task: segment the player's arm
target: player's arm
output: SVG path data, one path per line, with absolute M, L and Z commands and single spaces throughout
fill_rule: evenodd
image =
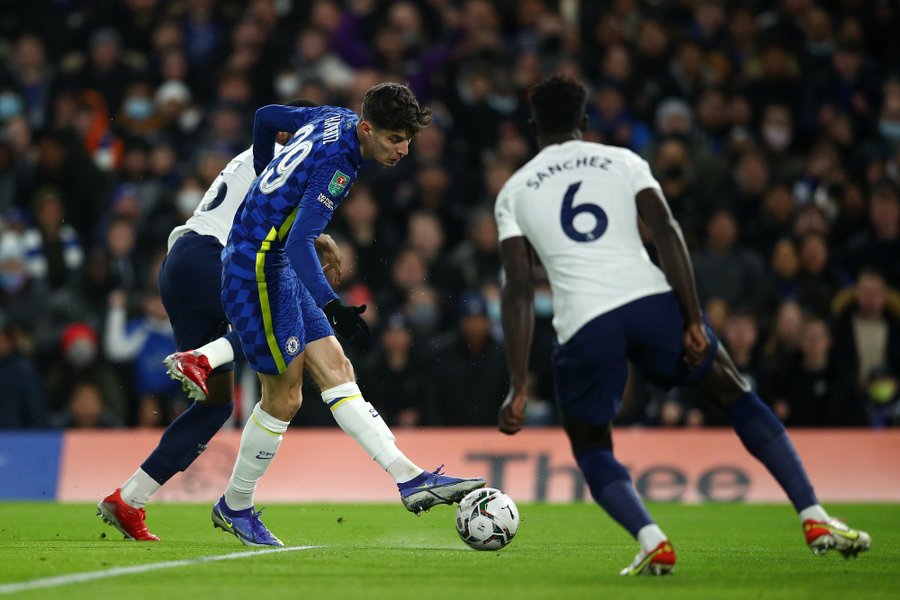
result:
M 310 108 L 286 106 L 273 104 L 261 107 L 255 113 L 253 132 L 253 162 L 256 175 L 260 174 L 274 157 L 276 136 L 281 131 L 294 132 L 305 123 L 306 119 L 304 113 L 308 112 Z
M 647 188 L 639 191 L 636 195 L 637 208 L 641 220 L 651 233 L 662 269 L 675 294 L 686 319 L 684 338 L 686 355 L 686 360 L 692 367 L 699 365 L 708 351 L 709 343 L 704 330 L 700 304 L 688 251 L 679 225 L 673 216 L 665 200 L 656 188 Z
M 329 199 L 326 194 L 328 179 L 335 169 L 320 169 L 312 175 L 307 185 L 285 245 L 285 251 L 294 270 L 318 306 L 323 309 L 331 324 L 338 333 L 346 337 L 352 337 L 362 331 L 370 331 L 365 322 L 359 315 L 365 311 L 365 305 L 358 307 L 343 304 L 328 282 L 316 252 L 316 240 L 324 230 L 333 215 L 333 209 L 318 200 L 320 195 Z M 331 199 L 333 208 L 335 200 Z M 329 175 L 323 175 L 326 171 Z
M 323 271 L 332 287 L 340 284 L 342 272 L 342 253 L 340 248 L 331 236 L 322 232 L 314 241 L 315 248 L 320 256 Z M 328 276 L 329 270 L 332 274 Z
M 500 247 L 500 253 L 505 276 L 501 294 L 501 313 L 507 361 L 510 377 L 510 390 L 500 410 L 499 417 L 499 428 L 503 433 L 514 434 L 524 426 L 524 420 L 526 401 L 526 384 L 534 324 L 532 265 L 532 249 L 525 236 L 516 236 L 502 240 Z

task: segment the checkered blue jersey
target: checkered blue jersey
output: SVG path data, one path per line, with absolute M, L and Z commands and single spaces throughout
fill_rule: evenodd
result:
M 324 276 L 313 243 L 329 222 L 335 210 L 348 193 L 362 162 L 356 127 L 359 117 L 349 109 L 327 106 L 310 108 L 270 105 L 257 110 L 254 124 L 254 166 L 258 175 L 237 213 L 222 256 L 223 268 L 232 276 L 259 282 L 289 266 L 293 268 L 320 308 L 337 297 Z M 273 160 L 275 135 L 280 131 L 295 131 L 294 136 Z

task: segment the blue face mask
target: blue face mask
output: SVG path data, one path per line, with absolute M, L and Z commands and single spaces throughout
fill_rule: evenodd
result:
M 17 95 L 10 93 L 0 94 L 0 120 L 4 121 L 17 116 L 21 114 L 23 106 L 21 100 Z
M 499 322 L 501 318 L 501 305 L 499 300 L 494 299 L 492 300 L 488 300 L 486 304 L 486 309 L 487 315 L 490 321 L 495 322 Z
M 534 311 L 536 316 L 543 318 L 551 317 L 553 314 L 553 302 L 551 293 L 541 292 L 537 292 L 534 296 Z
M 414 329 L 421 330 L 430 330 L 434 328 L 438 320 L 438 316 L 436 310 L 430 304 L 418 304 L 413 306 L 408 317 L 409 320 Z
M 149 99 L 143 98 L 129 98 L 124 105 L 124 112 L 129 118 L 140 121 L 148 119 L 153 113 L 153 104 Z

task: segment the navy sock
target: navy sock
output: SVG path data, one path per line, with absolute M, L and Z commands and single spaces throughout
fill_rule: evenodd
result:
M 231 415 L 233 408 L 233 402 L 226 405 L 211 405 L 194 403 L 174 421 L 168 427 L 162 436 L 157 447 L 140 467 L 160 484 L 164 484 L 178 472 L 186 469 L 199 455 L 205 449 L 207 444 Z
M 240 342 L 239 336 L 237 332 L 232 329 L 225 334 L 224 338 L 229 342 L 232 347 L 233 351 L 234 359 L 237 360 L 243 357 L 244 355 Z
M 613 519 L 621 525 L 636 539 L 640 528 L 654 523 L 636 492 L 626 469 L 614 457 L 610 449 L 598 448 L 587 448 L 576 453 L 576 459 L 585 477 L 593 498 Z
M 734 428 L 747 450 L 763 464 L 779 483 L 798 512 L 808 507 L 818 503 L 814 491 L 803 466 L 782 424 L 773 412 L 765 405 L 753 390 L 740 397 L 725 409 L 733 423 Z

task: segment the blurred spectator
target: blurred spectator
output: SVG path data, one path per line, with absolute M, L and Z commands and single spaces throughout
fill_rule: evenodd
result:
M 806 318 L 802 326 L 800 352 L 795 360 L 783 364 L 772 393 L 773 410 L 787 426 L 819 427 L 859 425 L 861 412 L 858 403 L 858 397 L 853 392 L 852 381 L 842 362 L 833 358 L 830 352 L 832 345 L 832 337 L 826 321 L 820 317 L 811 316 Z
M 881 182 L 872 191 L 870 199 L 869 217 L 870 221 L 869 229 L 851 238 L 843 250 L 843 258 L 844 276 L 851 280 L 857 277 L 863 268 L 872 267 L 883 273 L 888 283 L 896 289 L 900 289 L 900 197 L 894 184 L 887 182 Z
M 45 426 L 45 395 L 38 370 L 32 361 L 18 350 L 14 329 L 7 316 L 0 313 L 0 389 L 4 390 L 0 396 L 0 429 L 26 429 L 41 428 Z
M 105 238 L 105 245 L 94 249 L 90 257 L 87 271 L 88 285 L 95 304 L 114 290 L 123 290 L 132 301 L 139 291 L 142 278 L 137 249 L 137 234 L 132 219 L 125 216 L 114 217 L 108 226 Z
M 359 379 L 365 396 L 377 409 L 389 425 L 403 427 L 412 427 L 436 423 L 432 404 L 431 387 L 426 368 L 420 356 L 415 355 L 412 336 L 405 319 L 398 313 L 388 318 L 379 338 L 378 348 L 361 366 Z
M 142 315 L 127 321 L 125 293 L 119 290 L 112 293 L 109 299 L 109 308 L 104 333 L 103 349 L 111 361 L 133 364 L 135 385 L 139 398 L 137 409 L 131 416 L 134 422 L 141 427 L 166 425 L 177 417 L 187 406 L 178 383 L 168 378 L 164 369 L 159 367 L 164 358 L 175 351 L 175 342 L 169 321 L 157 291 L 153 289 L 144 293 Z
M 744 310 L 735 310 L 730 313 L 725 322 L 723 341 L 736 367 L 754 390 L 760 392 L 761 366 L 759 360 L 757 344 L 759 339 L 759 328 L 756 316 L 752 312 Z
M 844 294 L 836 300 L 835 352 L 840 362 L 851 371 L 858 390 L 862 391 L 875 374 L 900 379 L 900 299 L 896 291 L 888 289 L 884 279 L 876 270 L 862 270 L 851 294 Z
M 438 412 L 438 423 L 449 426 L 491 426 L 496 423 L 497 411 L 507 391 L 508 385 L 504 353 L 499 344 L 490 337 L 490 322 L 487 315 L 487 306 L 482 296 L 475 292 L 466 292 L 458 304 L 461 317 L 458 330 L 437 340 L 429 377 L 434 384 L 436 408 Z
M 765 274 L 764 265 L 760 258 L 754 251 L 739 245 L 737 223 L 733 215 L 721 209 L 713 215 L 708 224 L 707 239 L 704 249 L 691 254 L 701 304 L 714 297 L 723 299 L 729 306 L 739 306 L 751 308 L 759 308 L 765 289 Z
M 96 386 L 100 393 L 104 406 L 117 421 L 125 423 L 128 418 L 130 394 L 126 393 L 125 383 L 132 383 L 128 377 L 124 380 L 107 361 L 101 352 L 99 336 L 91 326 L 83 322 L 76 322 L 67 326 L 62 333 L 58 350 L 45 378 L 50 410 L 59 411 L 64 409 L 73 385 L 79 382 L 87 382 Z
M 50 289 L 57 289 L 64 286 L 79 285 L 84 255 L 74 228 L 65 222 L 64 206 L 59 196 L 59 191 L 51 187 L 39 190 L 32 204 L 37 226 L 27 230 L 23 236 L 26 269 L 32 279 L 46 281 Z
M 90 382 L 79 382 L 71 389 L 65 409 L 53 417 L 53 426 L 69 429 L 86 429 L 122 427 L 124 423 L 108 412 L 104 406 L 102 394 L 98 386 Z

